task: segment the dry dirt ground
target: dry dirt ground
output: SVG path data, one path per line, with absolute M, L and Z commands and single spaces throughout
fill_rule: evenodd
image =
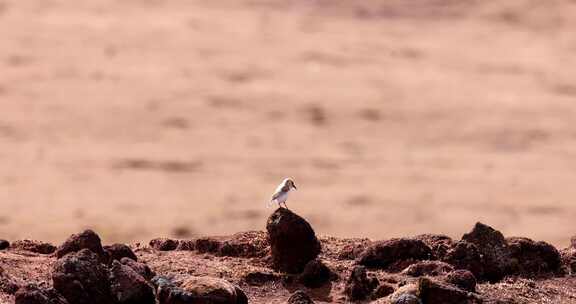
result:
M 475 221 L 485 221 L 508 235 L 522 235 L 565 247 L 576 230 L 576 126 L 576 34 L 576 1 L 509 0 L 505 1 L 443 0 L 372 0 L 368 1 L 322 0 L 221 0 L 217 1 L 135 0 L 0 0 L 0 236 L 9 240 L 29 238 L 60 242 L 69 234 L 87 227 L 97 230 L 106 242 L 142 241 L 161 235 L 183 237 L 224 234 L 261 228 L 270 211 L 264 207 L 275 185 L 286 175 L 294 177 L 299 188 L 287 205 L 309 219 L 319 234 L 348 237 L 363 236 L 378 238 L 441 232 L 459 238 Z

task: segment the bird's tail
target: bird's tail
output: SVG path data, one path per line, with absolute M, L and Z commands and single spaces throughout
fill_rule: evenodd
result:
M 266 205 L 268 209 L 269 208 L 272 208 L 275 202 L 275 200 L 271 199 L 273 200 L 268 201 Z

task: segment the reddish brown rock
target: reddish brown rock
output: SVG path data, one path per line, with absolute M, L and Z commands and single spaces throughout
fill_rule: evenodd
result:
M 517 237 L 507 239 L 511 253 L 510 256 L 515 261 L 517 266 L 516 273 L 524 277 L 537 277 L 547 275 L 563 274 L 562 263 L 562 257 L 556 248 L 549 244 L 544 242 L 534 242 L 532 239 Z
M 296 214 L 285 208 L 279 208 L 268 218 L 267 225 L 268 236 L 271 248 L 272 262 L 274 268 L 279 271 L 290 273 L 300 273 L 308 262 L 316 258 L 321 250 L 321 246 L 316 236 L 314 231 L 308 222 Z
M 9 294 L 13 294 L 18 290 L 20 286 L 10 277 L 6 274 L 2 268 L 0 268 L 0 292 Z
M 158 238 L 151 240 L 149 243 L 150 246 L 155 249 L 161 251 L 170 251 L 175 250 L 178 246 L 178 241 L 172 239 L 164 238 Z
M 459 289 L 459 288 L 423 277 L 418 281 L 418 296 L 422 301 L 422 303 L 431 303 L 454 304 L 479 304 L 483 302 L 471 293 Z
M 298 290 L 291 295 L 287 302 L 287 304 L 314 304 L 314 302 L 306 292 L 301 290 Z
M 189 303 L 216 304 L 248 304 L 248 300 L 244 292 L 238 287 L 222 279 L 210 277 L 200 277 L 190 276 L 183 279 L 177 285 L 168 278 L 162 277 L 157 277 L 153 279 L 154 283 L 157 287 L 157 292 L 159 304 L 185 304 Z
M 213 238 L 207 237 L 203 237 L 205 238 L 200 238 L 196 240 L 195 245 L 196 250 L 201 253 L 210 253 L 215 254 L 219 251 L 221 244 L 220 240 Z
M 361 254 L 357 260 L 358 264 L 365 266 L 369 268 L 386 269 L 390 271 L 399 271 L 412 264 L 420 260 L 429 260 L 432 256 L 431 249 L 422 241 L 413 239 L 403 238 L 393 239 L 384 241 L 376 242 L 370 246 Z
M 137 257 L 131 249 L 130 247 L 124 244 L 111 244 L 113 245 L 108 245 L 103 247 L 104 250 L 107 254 L 110 259 L 110 261 L 116 260 L 120 260 L 125 257 L 137 261 Z
M 465 270 L 456 270 L 446 275 L 446 282 L 454 285 L 463 290 L 471 292 L 476 292 L 476 286 L 477 282 L 474 276 L 471 271 Z
M 439 260 L 443 259 L 446 254 L 454 245 L 454 241 L 449 237 L 445 235 L 437 234 L 422 234 L 414 237 L 414 239 L 423 241 L 432 251 L 433 258 Z
M 87 249 L 91 251 L 97 255 L 100 262 L 104 263 L 108 263 L 109 259 L 101 244 L 100 238 L 94 231 L 90 230 L 86 230 L 78 234 L 74 234 L 69 237 L 63 244 L 59 246 L 56 252 L 56 255 L 59 259 L 70 253 L 77 252 L 83 249 Z
M 255 271 L 247 273 L 243 278 L 244 283 L 245 281 L 248 285 L 257 286 L 261 286 L 266 284 L 270 282 L 276 282 L 278 281 L 282 278 L 276 274 L 269 272 Z
M 56 290 L 66 298 L 68 302 L 76 304 L 92 304 L 115 303 L 115 297 L 111 294 L 108 269 L 100 261 L 98 255 L 88 249 L 83 249 L 79 251 L 67 254 L 55 262 L 52 273 L 53 285 Z
M 421 261 L 407 267 L 406 269 L 402 271 L 402 274 L 409 275 L 409 276 L 418 277 L 426 275 L 431 276 L 438 276 L 443 275 L 450 272 L 454 270 L 453 266 L 447 263 L 440 261 Z
M 373 291 L 372 298 L 374 300 L 385 297 L 394 293 L 395 290 L 393 286 L 387 283 L 382 283 Z
M 151 270 L 149 266 L 145 264 L 140 262 L 136 262 L 135 260 L 128 258 L 125 257 L 120 260 L 121 265 L 122 264 L 128 266 L 131 268 L 147 280 L 151 280 L 156 274 Z
M 156 300 L 153 287 L 146 281 L 147 280 L 130 267 L 122 264 L 115 259 L 112 263 L 110 270 L 110 283 L 112 293 L 119 304 L 155 304 Z
M 52 254 L 56 250 L 55 246 L 49 243 L 40 241 L 33 240 L 29 240 L 18 240 L 12 243 L 11 247 L 12 249 L 28 251 L 41 254 Z
M 471 271 L 477 278 L 481 278 L 484 272 L 484 268 L 482 258 L 478 249 L 474 244 L 464 241 L 459 241 L 453 248 L 449 250 L 445 256 L 444 261 L 452 265 L 456 269 L 463 269 Z
M 511 259 L 511 251 L 502 233 L 482 223 L 477 223 L 471 232 L 463 236 L 462 240 L 475 244 L 482 257 L 483 273 L 482 278 L 492 282 L 497 282 L 505 276 L 513 272 L 513 262 Z
M 53 289 L 49 289 L 41 288 L 36 285 L 31 284 L 22 287 L 16 292 L 15 297 L 15 304 L 68 304 L 67 300 Z
M 369 278 L 367 274 L 365 266 L 355 266 L 352 271 L 346 283 L 345 290 L 346 295 L 348 296 L 349 300 L 354 301 L 369 299 L 371 297 L 373 290 L 379 285 L 378 279 L 371 277 Z
M 178 243 L 176 250 L 185 251 L 192 251 L 196 249 L 195 246 L 195 240 L 179 240 Z
M 322 286 L 330 281 L 331 272 L 329 268 L 323 263 L 319 260 L 313 260 L 307 263 L 303 271 L 299 276 L 299 281 L 305 286 L 309 288 L 318 288 Z

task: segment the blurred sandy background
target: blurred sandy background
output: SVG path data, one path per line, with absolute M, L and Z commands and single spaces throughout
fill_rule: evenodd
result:
M 522 235 L 564 246 L 576 228 L 576 1 L 539 0 L 475 1 L 467 0 L 252 0 L 183 1 L 171 0 L 0 0 L 0 237 L 9 239 L 30 238 L 57 241 L 83 228 L 95 228 L 106 241 L 146 241 L 152 237 L 227 234 L 250 229 L 264 229 L 269 210 L 265 206 L 274 188 L 284 176 L 293 176 L 299 189 L 287 205 L 310 220 L 319 234 L 383 238 L 433 232 L 459 237 L 480 220 L 510 235 Z

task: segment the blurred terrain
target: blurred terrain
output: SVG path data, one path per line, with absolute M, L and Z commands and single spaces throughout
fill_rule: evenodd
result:
M 576 45 L 576 1 L 558 0 L 461 1 L 451 0 L 369 0 L 363 1 L 291 0 L 183 1 L 169 0 L 75 1 L 53 0 L 0 0 L 0 230 L 2 239 L 30 238 L 57 241 L 82 228 L 97 229 L 106 242 L 145 240 L 162 235 L 184 237 L 262 229 L 271 210 L 265 207 L 274 188 L 286 176 L 293 176 L 299 189 L 288 202 L 289 207 L 309 219 L 318 234 L 346 237 L 368 236 L 376 239 L 424 233 L 447 233 L 458 238 L 477 221 L 487 222 L 507 235 L 521 235 L 563 246 L 576 231 Z

